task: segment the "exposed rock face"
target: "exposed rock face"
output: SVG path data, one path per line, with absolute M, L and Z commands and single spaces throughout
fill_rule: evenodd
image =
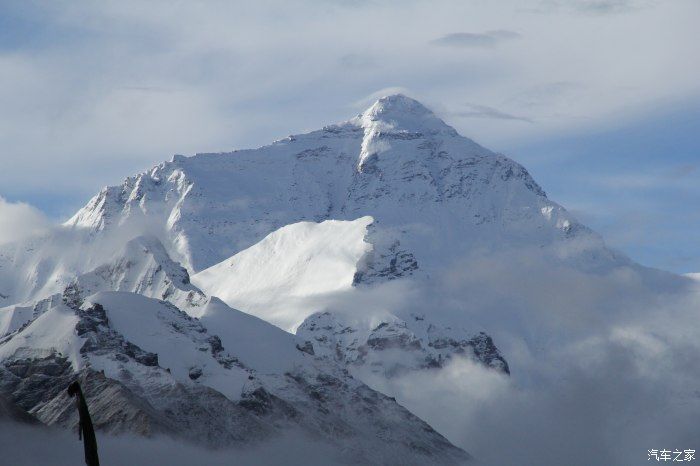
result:
M 384 248 L 375 244 L 375 248 L 368 252 L 358 265 L 358 269 L 353 278 L 353 285 L 368 285 L 374 283 L 393 280 L 413 275 L 419 268 L 418 263 L 412 253 L 402 248 L 400 240 L 395 240 L 388 247 Z
M 102 373 L 87 368 L 77 373 L 66 359 L 56 353 L 41 359 L 10 360 L 4 363 L 2 374 L 2 389 L 12 397 L 16 404 L 26 409 L 47 425 L 57 425 L 74 428 L 78 425 L 78 415 L 73 401 L 66 393 L 66 386 L 75 379 L 79 380 L 86 396 L 95 428 L 108 433 L 131 433 L 148 436 L 166 434 L 180 437 L 212 446 L 221 446 L 238 442 L 251 442 L 272 432 L 272 427 L 212 389 L 196 386 L 190 387 L 178 384 L 160 386 L 157 392 L 136 394 L 122 382 L 107 377 Z
M 392 377 L 409 371 L 441 367 L 454 357 L 465 357 L 474 359 L 493 369 L 509 374 L 508 364 L 494 344 L 490 336 L 482 332 L 472 335 L 465 331 L 431 324 L 423 315 L 413 315 L 405 321 L 389 314 L 378 325 L 375 320 L 370 326 L 362 322 L 350 323 L 349 317 L 329 312 L 322 312 L 309 317 L 298 329 L 297 336 L 313 345 L 315 354 L 355 367 L 368 367 L 372 372 Z

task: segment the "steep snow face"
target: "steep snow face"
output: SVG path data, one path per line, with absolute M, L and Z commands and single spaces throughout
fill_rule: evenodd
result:
M 35 319 L 49 309 L 54 307 L 61 302 L 61 294 L 55 294 L 39 301 L 20 305 L 14 305 L 0 308 L 0 338 L 5 336 L 19 329 L 27 323 Z
M 352 220 L 371 215 L 375 221 L 369 240 L 374 246 L 378 264 L 364 280 L 387 279 L 391 262 L 401 261 L 407 274 L 419 269 L 428 274 L 458 254 L 476 248 L 501 248 L 525 245 L 544 248 L 542 252 L 585 268 L 604 268 L 626 261 L 607 250 L 599 237 L 575 221 L 564 209 L 549 200 L 523 167 L 504 156 L 497 155 L 460 135 L 417 101 L 400 95 L 382 98 L 357 118 L 303 135 L 292 136 L 258 149 L 188 157 L 178 156 L 115 187 L 106 188 L 66 223 L 69 227 L 101 233 L 126 225 L 154 224 L 165 231 L 166 247 L 189 269 L 197 272 L 212 266 L 261 241 L 267 235 L 284 226 L 302 221 Z M 576 248 L 556 246 L 575 244 Z
M 357 264 L 371 249 L 371 245 L 364 241 L 368 227 L 374 220 L 370 217 L 363 217 L 353 221 L 342 221 L 330 220 L 319 223 L 303 222 L 285 226 L 267 236 L 257 244 L 212 267 L 193 275 L 192 281 L 207 294 L 218 297 L 233 307 L 242 309 L 284 329 L 293 330 L 309 315 L 322 308 L 324 295 L 351 289 L 357 270 Z
M 25 323 L 29 321 L 33 318 L 35 311 L 34 306 L 30 305 L 28 306 L 11 306 L 0 308 L 0 337 L 12 332 L 18 329 Z
M 239 358 L 247 366 L 261 374 L 283 374 L 308 365 L 307 353 L 303 351 L 303 342 L 293 335 L 278 328 L 261 319 L 242 312 L 233 310 L 218 298 L 213 297 L 208 300 L 205 306 L 200 308 L 197 317 L 202 324 L 208 328 L 216 329 L 225 347 Z

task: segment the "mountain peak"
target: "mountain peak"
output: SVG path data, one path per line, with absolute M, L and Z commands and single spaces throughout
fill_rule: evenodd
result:
M 380 98 L 359 117 L 359 123 L 364 131 L 361 151 L 359 156 L 357 170 L 363 173 L 379 153 L 386 152 L 391 148 L 393 139 L 412 139 L 428 137 L 436 135 L 457 136 L 457 132 L 434 114 L 432 111 L 416 100 L 401 94 L 395 94 Z
M 377 129 L 383 132 L 399 131 L 418 132 L 431 132 L 448 130 L 450 133 L 455 131 L 420 102 L 402 94 L 394 94 L 380 98 L 361 115 L 362 127 Z
M 389 114 L 410 114 L 419 115 L 432 114 L 434 113 L 418 101 L 402 94 L 398 93 L 385 96 L 379 99 L 363 113 L 366 115 L 369 114 L 373 116 L 381 116 Z

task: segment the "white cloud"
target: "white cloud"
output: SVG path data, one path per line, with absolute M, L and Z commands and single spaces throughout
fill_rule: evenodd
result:
M 42 212 L 28 204 L 23 202 L 11 203 L 0 196 L 0 245 L 22 239 L 47 231 L 50 227 L 50 222 Z
M 485 328 L 508 361 L 513 375 L 506 377 L 467 360 L 455 360 L 441 372 L 412 373 L 389 380 L 367 371 L 371 386 L 383 390 L 487 466 L 537 466 L 609 464 L 632 466 L 647 462 L 647 448 L 697 449 L 697 418 L 700 414 L 700 364 L 695 356 L 699 351 L 697 310 L 700 305 L 700 285 L 674 283 L 661 273 L 624 267 L 606 272 L 585 273 L 544 260 L 542 250 L 522 251 L 505 250 L 500 253 L 469 257 L 446 265 L 444 274 L 436 278 L 436 289 L 425 290 L 416 285 L 403 301 L 393 303 L 393 313 L 424 312 L 453 324 L 472 321 L 472 330 Z M 384 292 L 396 300 L 395 289 Z

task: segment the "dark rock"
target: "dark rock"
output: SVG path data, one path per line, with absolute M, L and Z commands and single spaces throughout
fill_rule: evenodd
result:
M 199 379 L 202 375 L 202 369 L 198 367 L 192 367 L 194 368 L 190 368 L 189 373 L 188 375 L 191 380 L 195 380 Z
M 313 344 L 309 341 L 308 340 L 302 345 L 298 344 L 297 342 L 296 347 L 299 351 L 312 355 L 315 355 Z

